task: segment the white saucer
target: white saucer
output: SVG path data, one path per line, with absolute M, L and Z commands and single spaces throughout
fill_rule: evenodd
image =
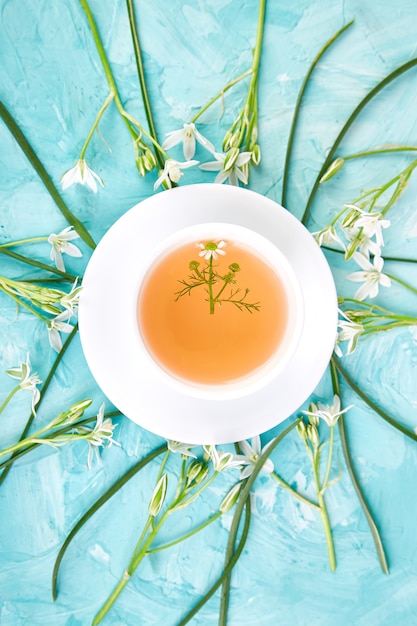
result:
M 331 271 L 323 254 L 311 235 L 297 219 L 275 202 L 261 195 L 243 188 L 210 183 L 183 186 L 151 196 L 128 211 L 107 232 L 92 255 L 84 276 L 79 309 L 79 325 L 81 342 L 87 362 L 96 381 L 109 400 L 125 415 L 141 426 L 165 438 L 192 444 L 215 444 L 235 442 L 266 431 L 281 422 L 303 404 L 320 381 L 328 364 L 334 347 L 337 330 L 337 295 Z M 228 400 L 206 400 L 188 396 L 167 385 L 146 365 L 132 337 L 131 314 L 127 309 L 136 305 L 138 270 L 159 243 L 180 229 L 204 222 L 219 222 L 236 224 L 254 230 L 272 241 L 286 256 L 298 278 L 304 298 L 304 326 L 298 348 L 286 368 L 261 390 L 244 397 Z

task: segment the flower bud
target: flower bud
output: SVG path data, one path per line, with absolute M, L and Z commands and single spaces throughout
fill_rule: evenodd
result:
M 222 145 L 222 149 L 225 153 L 226 152 L 231 148 L 231 140 L 233 135 L 229 129 L 224 137 Z
M 219 509 L 222 513 L 226 513 L 234 506 L 238 499 L 243 486 L 243 482 L 240 482 L 235 484 L 232 488 L 226 495 L 222 501 L 220 505 Z
M 240 267 L 238 263 L 233 263 L 228 266 L 231 271 L 235 273 L 236 272 L 240 271 Z
M 149 504 L 148 511 L 150 515 L 155 517 L 160 511 L 165 499 L 166 495 L 168 479 L 167 473 L 164 473 L 156 485 L 151 499 Z
M 300 437 L 303 441 L 306 441 L 307 438 L 306 427 L 303 421 L 300 421 L 297 425 L 297 432 Z
M 197 270 L 200 264 L 199 262 L 194 260 L 189 263 L 189 269 L 193 271 L 193 270 Z
M 252 149 L 251 158 L 252 163 L 256 166 L 260 164 L 261 159 L 261 155 L 260 146 L 257 144 L 255 144 Z
M 226 172 L 232 170 L 235 165 L 240 153 L 239 149 L 236 147 L 232 147 L 228 152 L 225 158 L 223 165 L 223 170 Z
M 143 156 L 138 156 L 136 159 L 136 166 L 138 170 L 140 175 L 143 177 L 146 175 L 146 169 L 145 165 L 144 158 Z
M 317 448 L 319 443 L 319 437 L 317 427 L 311 424 L 306 425 L 306 431 L 308 439 L 312 442 L 314 448 Z
M 147 149 L 144 156 L 145 166 L 148 171 L 150 171 L 154 168 L 157 167 L 157 162 L 155 154 L 149 149 Z
M 339 157 L 334 160 L 321 178 L 319 182 L 323 183 L 332 178 L 335 174 L 341 170 L 345 163 L 344 159 Z
M 187 486 L 191 485 L 191 483 L 200 484 L 206 477 L 208 473 L 209 469 L 205 462 L 196 461 L 192 461 L 189 466 L 186 474 Z

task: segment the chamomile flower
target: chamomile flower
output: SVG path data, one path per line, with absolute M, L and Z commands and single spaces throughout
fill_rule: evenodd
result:
M 96 180 L 104 187 L 104 183 L 100 176 L 92 170 L 84 159 L 80 159 L 76 162 L 75 166 L 63 174 L 61 178 L 62 189 L 65 190 L 74 184 L 79 184 L 88 186 L 95 194 L 98 189 Z
M 227 253 L 222 249 L 228 244 L 222 240 L 217 242 L 210 241 L 205 244 L 201 243 L 195 245 L 200 249 L 199 256 L 204 258 L 206 260 L 210 260 L 210 258 L 217 260 L 219 255 L 223 256 Z

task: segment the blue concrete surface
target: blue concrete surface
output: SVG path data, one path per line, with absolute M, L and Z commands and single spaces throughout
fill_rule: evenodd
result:
M 386 424 L 344 385 L 344 403 L 355 405 L 346 419 L 354 466 L 381 533 L 390 565 L 390 575 L 382 574 L 367 523 L 347 473 L 337 436 L 336 449 L 343 477 L 327 494 L 338 564 L 336 572 L 329 572 L 325 542 L 319 518 L 263 474 L 254 487 L 251 534 L 232 578 L 229 626 L 412 626 L 417 623 L 417 562 L 415 477 L 417 468 L 417 444 Z M 65 537 L 84 512 L 123 471 L 162 442 L 124 417 L 117 417 L 116 445 L 102 452 L 102 464 L 86 468 L 87 444 L 79 443 L 58 450 L 41 448 L 16 463 L 0 490 L 0 625 L 5 626 L 87 626 L 121 575 L 140 532 L 157 467 L 155 463 L 128 483 L 85 527 L 69 549 L 62 566 L 57 602 L 52 603 L 50 579 L 54 560 Z M 259 91 L 261 164 L 251 177 L 250 188 L 280 202 L 286 144 L 297 94 L 312 60 L 327 40 L 350 19 L 356 20 L 318 65 L 303 103 L 291 170 L 287 209 L 301 218 L 313 181 L 342 124 L 363 96 L 392 70 L 417 55 L 415 1 L 303 0 L 296 2 L 268 0 Z M 0 97 L 14 116 L 55 182 L 74 164 L 96 114 L 109 91 L 81 6 L 72 0 L 3 0 L 0 9 Z M 258 4 L 250 0 L 162 1 L 136 4 L 148 86 L 159 136 L 179 127 L 227 83 L 250 67 Z M 148 557 L 103 623 L 115 626 L 176 625 L 207 589 L 221 568 L 231 517 L 230 513 L 202 533 L 164 553 Z M 136 173 L 130 138 L 114 107 L 110 107 L 88 149 L 87 161 L 106 183 L 96 194 L 76 185 L 62 194 L 73 212 L 86 224 L 97 242 L 120 215 L 153 192 L 154 172 L 143 181 Z M 342 363 L 371 399 L 412 430 L 417 424 L 417 330 L 402 328 L 367 339 Z M 0 123 L 0 243 L 57 232 L 67 224 L 6 128 Z M 415 144 L 417 125 L 415 106 L 417 70 L 412 69 L 385 89 L 362 113 L 339 149 L 342 155 L 387 143 Z M 54 359 L 43 324 L 22 309 L 17 318 L 14 303 L 0 295 L 0 371 L 2 400 L 14 384 L 4 372 L 30 354 L 33 367 L 44 380 Z M 331 215 L 363 190 L 379 185 L 404 168 L 414 157 L 407 154 L 354 161 L 319 192 L 307 225 L 313 232 L 328 223 Z M 90 1 L 126 108 L 139 119 L 144 119 L 124 1 L 120 0 Z M 91 396 L 96 411 L 104 398 L 87 370 L 79 341 L 75 339 L 53 379 L 37 419 L 42 423 L 77 400 Z M 384 255 L 417 258 L 416 185 L 413 180 L 391 212 Z M 292 433 L 273 455 L 276 470 L 302 491 L 312 494 L 311 471 L 300 440 Z M 223 117 L 218 103 L 202 117 L 200 129 L 217 147 L 243 101 L 246 82 L 227 93 Z M 212 512 L 229 484 L 224 476 L 166 530 L 165 540 L 189 529 Z M 1 417 L 2 448 L 16 440 L 31 409 L 29 394 L 18 394 Z M 415 296 L 397 284 L 382 292 L 376 302 L 411 315 L 416 312 Z M 328 258 L 340 294 L 353 296 L 356 285 L 345 280 L 354 265 L 329 252 Z M 197 626 L 217 625 L 219 600 L 217 594 L 191 622 Z M 390 272 L 417 286 L 416 264 L 387 263 Z M 1 274 L 21 278 L 32 276 L 30 268 L 1 257 Z M 81 276 L 91 252 L 82 243 L 83 258 L 66 261 L 68 270 Z M 212 174 L 195 169 L 186 172 L 180 184 L 212 181 Z M 325 375 L 313 398 L 331 400 L 330 378 Z M 48 246 L 41 243 L 25 249 L 37 259 L 48 261 Z M 264 436 L 264 442 L 282 430 L 286 423 Z M 171 155 L 182 158 L 179 147 Z

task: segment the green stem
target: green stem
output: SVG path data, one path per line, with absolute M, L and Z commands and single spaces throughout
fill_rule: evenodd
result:
M 31 313 L 36 317 L 45 323 L 49 320 L 42 315 L 33 307 L 22 300 L 15 294 L 8 290 L 3 287 L 0 278 L 0 290 L 13 300 L 15 301 L 18 306 L 21 306 Z
M 211 107 L 213 103 L 214 103 L 221 97 L 223 97 L 226 92 L 236 84 L 248 76 L 252 74 L 253 70 L 251 68 L 236 78 L 231 81 L 217 94 L 213 97 L 198 111 L 196 115 L 194 115 L 190 121 L 190 123 L 195 123 L 201 115 Z
M 210 256 L 209 263 L 209 271 L 208 286 L 209 296 L 210 314 L 214 314 L 215 301 L 213 297 L 213 260 L 212 256 Z
M 14 454 L 11 458 L 0 463 L 0 470 L 7 468 L 12 462 L 14 462 L 34 449 L 38 447 L 44 443 L 48 443 L 45 441 L 40 440 L 28 444 L 27 447 Z M 70 426 L 66 426 L 56 430 L 54 433 L 53 433 L 55 438 L 65 433 L 74 428 L 83 426 L 88 424 L 97 420 L 97 416 L 93 416 L 95 417 L 86 418 L 77 422 Z M 121 414 L 117 410 L 112 412 L 108 412 L 104 414 L 104 418 Z
M 214 594 L 220 586 L 224 584 L 225 594 L 222 593 L 221 609 L 221 613 L 223 621 L 219 621 L 219 625 L 224 626 L 226 622 L 224 620 L 227 613 L 228 591 L 230 583 L 230 575 L 240 556 L 245 545 L 249 530 L 250 520 L 250 491 L 266 460 L 284 438 L 296 427 L 300 420 L 300 418 L 283 430 L 260 456 L 251 475 L 247 480 L 245 486 L 242 491 L 237 504 L 229 532 L 229 538 L 225 558 L 225 565 L 223 570 L 219 577 L 203 597 L 193 608 L 180 622 L 177 626 L 185 626 L 200 610 Z M 236 539 L 242 515 L 245 508 L 245 520 L 241 538 L 236 548 Z
M 110 92 L 106 99 L 104 103 L 97 114 L 96 118 L 92 127 L 89 133 L 81 150 L 79 160 L 83 160 L 86 151 L 90 141 L 100 121 L 102 116 L 107 108 L 114 97 L 114 93 Z
M 332 361 L 335 367 L 339 372 L 358 397 L 360 398 L 375 412 L 385 421 L 393 427 L 414 441 L 417 441 L 417 434 L 413 431 L 402 425 L 386 412 L 378 407 L 358 386 L 340 363 L 339 359 L 334 356 Z
M 179 538 L 170 542 L 154 548 L 147 550 L 147 554 L 150 554 L 167 549 L 184 541 L 189 538 L 193 536 L 205 528 L 218 519 L 222 516 L 222 512 L 219 512 L 212 516 L 195 528 Z
M 90 248 L 95 248 L 95 243 L 88 231 L 83 224 L 69 209 L 57 190 L 50 177 L 26 138 L 11 115 L 2 102 L 0 102 L 0 116 L 36 172 L 60 211 L 70 225 L 72 225 L 79 235 Z
M 297 499 L 301 502 L 315 509 L 319 509 L 318 505 L 299 493 L 294 489 L 284 480 L 280 476 L 273 471 L 270 475 L 283 487 L 289 491 L 293 497 Z
M 90 507 L 72 529 L 66 538 L 57 556 L 54 566 L 52 577 L 52 595 L 54 602 L 57 598 L 57 583 L 60 565 L 67 549 L 75 536 L 83 526 L 95 513 L 99 509 L 132 478 L 151 461 L 167 450 L 166 444 L 163 444 L 133 466 L 107 489 L 103 495 Z
M 40 391 L 40 398 L 37 404 L 37 411 L 39 411 L 40 406 L 51 382 L 58 366 L 71 343 L 78 330 L 78 325 L 75 325 L 72 331 L 64 343 L 62 349 L 58 354 Z M 0 476 L 0 486 L 5 480 L 17 455 L 13 455 L 8 461 L 8 464 Z M 24 439 L 29 431 L 35 416 L 32 411 L 21 434 L 20 439 Z
M 390 153 L 402 152 L 417 151 L 417 147 L 411 146 L 399 146 L 395 147 L 388 148 L 390 147 L 376 149 L 360 152 L 350 155 L 341 158 L 345 161 L 351 160 L 368 156 Z
M 119 113 L 122 113 L 124 110 L 117 87 L 103 44 L 94 18 L 88 3 L 87 0 L 79 0 L 81 6 L 85 13 L 93 38 L 105 75 Z M 130 134 L 135 141 L 137 138 L 137 134 L 131 126 L 127 119 L 123 115 L 123 118 Z
M 229 532 L 229 539 L 227 548 L 225 561 L 227 564 L 224 568 L 221 575 L 204 596 L 183 619 L 179 622 L 178 626 L 185 626 L 200 610 L 215 593 L 222 584 L 227 585 L 227 592 L 228 590 L 228 583 L 231 573 L 242 553 L 246 542 L 249 530 L 251 517 L 250 500 L 246 499 L 244 504 L 245 514 L 244 526 L 242 530 L 241 537 L 236 547 L 236 538 L 238 529 L 238 525 L 234 525 L 235 517 L 233 519 L 231 528 Z M 220 620 L 221 620 L 223 601 L 220 610 Z M 223 622 L 219 621 L 219 626 Z M 223 600 L 223 591 L 222 593 L 222 602 Z M 227 598 L 229 593 L 226 593 Z M 241 517 L 240 513 L 239 522 Z
M 63 272 L 60 270 L 52 266 L 19 254 L 4 247 L 5 246 L 0 246 L 0 253 L 13 259 L 24 263 L 47 271 L 57 275 L 69 281 L 74 282 L 77 277 L 67 272 Z
M 386 274 L 389 278 L 407 289 L 413 293 L 417 295 L 417 289 L 415 288 L 405 281 L 401 279 L 390 274 Z
M 341 28 L 336 34 L 332 36 L 322 48 L 314 59 L 304 79 L 297 97 L 295 108 L 289 134 L 284 167 L 282 187 L 282 196 L 281 203 L 285 208 L 287 201 L 287 194 L 288 184 L 290 165 L 299 117 L 300 109 L 307 85 L 312 74 L 319 61 L 328 49 L 339 37 L 346 30 L 353 24 L 353 20 Z
M 387 256 L 384 255 L 384 262 L 396 262 L 413 263 L 417 263 L 417 259 L 413 259 L 397 257 Z M 330 252 L 332 252 L 340 254 L 345 254 L 345 250 L 334 248 L 330 246 L 322 244 L 320 247 Z
M 334 439 L 334 426 L 332 425 L 329 429 L 329 446 L 327 462 L 326 470 L 321 490 L 323 494 L 328 485 L 330 475 L 332 459 L 333 455 Z
M 402 65 L 392 72 L 381 81 L 361 100 L 348 119 L 337 136 L 318 174 L 308 199 L 304 213 L 301 220 L 305 224 L 307 220 L 316 194 L 320 184 L 320 180 L 332 162 L 337 149 L 358 115 L 373 98 L 385 87 L 398 77 L 410 69 L 417 65 L 417 57 Z
M 47 241 L 49 237 L 45 236 L 37 236 L 39 237 L 35 237 L 18 240 L 1 244 L 0 243 L 0 248 L 6 248 L 24 244 L 33 243 L 35 243 L 41 241 Z
M 156 143 L 156 154 L 160 168 L 164 168 L 164 159 L 159 150 L 159 144 L 153 117 L 152 110 L 147 89 L 140 42 L 137 29 L 133 1 L 131 0 L 126 0 L 130 28 L 136 62 L 139 82 L 148 126 L 151 134 Z
M 127 120 L 137 127 L 140 133 L 144 135 L 153 145 L 156 149 L 158 153 L 166 158 L 170 158 L 166 151 L 162 149 L 158 142 L 151 134 L 147 132 L 135 118 L 125 110 L 121 110 L 121 115 Z
M 325 535 L 328 552 L 330 570 L 335 572 L 336 566 L 336 562 L 334 545 L 330 522 L 322 488 L 320 484 L 319 471 L 319 465 L 320 455 L 318 452 L 312 463 L 314 479 L 316 487 L 319 509 L 320 507 L 320 515 Z
M 338 420 L 338 429 L 343 453 L 345 461 L 351 481 L 366 519 L 371 532 L 379 561 L 383 573 L 388 574 L 389 570 L 384 548 L 379 532 L 378 528 L 374 520 L 359 483 L 353 464 L 348 441 L 345 422 L 345 416 L 341 415 Z M 330 364 L 330 368 L 333 388 L 334 393 L 341 398 L 341 394 L 337 371 L 337 367 L 336 360 L 333 358 Z
M 259 0 L 258 19 L 256 37 L 256 41 L 253 58 L 252 71 L 248 93 L 248 97 L 252 97 L 256 98 L 258 82 L 258 77 L 263 39 L 263 35 L 265 19 L 266 0 Z
M 0 451 L 0 456 L 13 452 L 13 459 L 20 458 L 35 448 L 45 444 L 53 444 L 54 440 L 66 434 L 70 435 L 73 434 L 75 439 L 83 439 L 84 437 L 76 433 L 71 432 L 75 429 L 87 425 L 97 420 L 97 416 L 92 416 L 94 417 L 85 418 L 76 422 L 62 426 L 56 429 L 49 424 L 41 429 L 30 435 L 28 437 L 9 447 Z M 0 470 L 4 468 L 9 464 L 9 459 L 0 463 Z M 38 436 L 46 433 L 50 428 L 51 432 L 45 437 Z M 109 417 L 116 412 L 108 413 L 103 417 Z M 68 437 L 68 441 L 72 440 Z
M 20 389 L 20 385 L 18 385 L 14 388 L 13 388 L 4 401 L 1 405 L 0 408 L 0 414 L 1 414 L 12 398 L 19 390 Z
M 330 571 L 336 571 L 336 561 L 334 545 L 332 533 L 328 513 L 327 508 L 325 502 L 323 493 L 318 493 L 318 501 L 320 508 L 320 514 L 325 534 L 328 551 Z

